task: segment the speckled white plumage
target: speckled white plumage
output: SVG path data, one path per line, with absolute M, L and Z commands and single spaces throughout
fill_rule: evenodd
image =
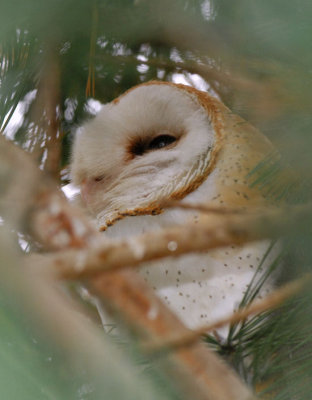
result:
M 141 233 L 187 222 L 196 224 L 199 218 L 205 218 L 208 222 L 215 217 L 194 211 L 178 209 L 166 210 L 158 215 L 152 215 L 162 200 L 178 198 L 187 203 L 199 203 L 250 208 L 266 204 L 265 198 L 255 189 L 249 188 L 246 179 L 247 173 L 272 149 L 267 139 L 239 117 L 232 114 L 222 103 L 206 94 L 184 86 L 156 82 L 134 88 L 115 102 L 105 105 L 97 117 L 82 128 L 76 139 L 73 152 L 72 173 L 74 183 L 82 186 L 85 201 L 90 214 L 97 218 L 99 226 L 106 229 L 105 234 L 111 237 L 131 237 Z M 192 329 L 227 315 L 237 307 L 268 247 L 268 242 L 263 241 L 238 248 L 234 246 L 204 253 L 169 258 L 142 266 L 139 272 L 171 309 Z M 148 139 L 147 144 L 158 135 L 172 135 L 176 139 L 173 144 L 152 151 L 148 149 L 142 154 L 131 154 L 134 142 Z M 268 281 L 263 287 L 259 297 L 271 290 L 272 281 Z M 273 253 L 261 266 L 264 271 L 272 261 Z

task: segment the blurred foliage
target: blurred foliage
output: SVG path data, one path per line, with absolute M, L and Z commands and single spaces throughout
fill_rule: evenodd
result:
M 274 155 L 257 167 L 253 185 L 260 185 L 267 194 L 278 201 L 286 199 L 292 203 L 309 199 L 311 191 L 311 175 L 312 119 L 310 110 L 312 101 L 312 2 L 308 0 L 235 0 L 173 0 L 169 2 L 146 0 L 47 0 L 40 2 L 33 0 L 14 0 L 0 4 L 0 126 L 4 133 L 34 155 L 40 165 L 65 183 L 69 180 L 67 168 L 73 132 L 82 121 L 95 113 L 96 100 L 102 103 L 110 101 L 133 85 L 153 79 L 184 82 L 205 89 L 218 96 L 232 110 L 247 119 L 266 134 L 274 143 L 282 155 L 282 161 Z M 262 316 L 245 324 L 242 330 L 234 330 L 226 350 L 232 352 L 232 362 L 247 380 L 252 385 L 264 384 L 266 391 L 274 390 L 274 398 L 283 400 L 309 399 L 311 391 L 311 344 L 307 341 L 311 335 L 311 300 L 306 294 L 269 318 Z M 10 363 L 15 363 L 16 369 L 6 369 L 1 362 L 1 375 L 8 382 L 18 376 L 19 388 L 27 399 L 27 379 L 39 373 L 38 382 L 52 390 L 51 398 L 75 398 L 70 394 L 58 394 L 58 380 L 53 374 L 53 384 L 34 350 L 27 350 L 27 362 L 10 352 L 4 340 L 1 353 Z M 286 241 L 282 279 L 286 281 L 310 269 L 312 259 L 311 248 L 311 237 L 298 226 Z M 15 319 L 6 318 L 8 312 L 5 307 L 1 313 L 2 337 L 11 336 L 25 350 L 25 338 L 18 336 L 23 329 Z M 251 353 L 254 358 L 248 372 L 239 360 L 248 359 Z M 25 381 L 22 375 L 30 363 L 35 368 Z M 16 397 L 9 391 L 5 398 Z M 225 344 L 219 351 L 224 354 Z M 292 175 L 290 182 L 284 177 Z
M 288 157 L 294 162 L 295 157 L 292 153 L 294 147 L 303 153 L 301 160 L 304 168 L 304 162 L 308 156 L 306 146 L 300 146 L 303 140 L 310 140 L 308 133 L 311 125 L 310 107 L 311 99 L 311 24 L 312 6 L 308 0 L 298 0 L 294 2 L 242 0 L 230 3 L 224 0 L 182 0 L 153 2 L 149 0 L 123 0 L 63 1 L 47 0 L 39 4 L 33 0 L 24 1 L 16 0 L 0 7 L 1 75 L 0 126 L 4 129 L 17 105 L 24 114 L 24 121 L 17 131 L 7 130 L 30 151 L 46 143 L 47 138 L 36 134 L 33 126 L 37 120 L 35 116 L 38 105 L 40 82 L 46 78 L 43 70 L 53 57 L 60 79 L 60 89 L 56 100 L 58 107 L 59 139 L 64 146 L 59 166 L 67 164 L 71 131 L 90 113 L 89 97 L 104 103 L 111 100 L 135 84 L 153 79 L 174 80 L 177 74 L 184 74 L 184 80 L 191 82 L 194 74 L 200 75 L 213 93 L 218 94 L 227 105 L 260 128 L 275 141 L 284 146 Z M 53 79 L 52 70 L 48 78 Z
M 22 315 L 22 311 L 16 309 L 17 304 L 8 306 L 8 296 L 2 294 L 0 300 L 0 321 L 1 325 L 0 334 L 0 394 L 2 399 L 39 400 L 60 400 L 64 399 L 93 400 L 106 398 L 128 400 L 164 399 L 177 400 L 177 394 L 168 382 L 157 369 L 151 370 L 147 367 L 139 367 L 137 351 L 128 340 L 127 349 L 123 348 L 123 356 L 116 349 L 116 345 L 106 337 L 103 337 L 103 346 L 106 346 L 106 359 L 103 359 L 102 368 L 97 367 L 96 371 L 88 366 L 83 354 L 79 354 L 79 349 L 68 347 L 67 352 L 57 347 L 57 344 L 50 340 L 46 327 L 39 324 L 34 324 L 31 317 Z M 76 361 L 73 362 L 70 352 L 76 350 Z M 88 346 L 88 343 L 81 343 L 82 346 Z
M 68 371 L 62 357 L 46 343 L 38 343 L 38 334 L 32 333 L 30 328 L 21 323 L 21 316 L 9 307 L 7 303 L 7 299 L 2 294 L 0 304 L 1 308 L 0 313 L 1 329 L 0 334 L 0 352 L 1 356 L 0 371 L 0 375 L 1 397 L 8 399 L 55 399 L 74 398 L 74 397 L 82 399 L 87 397 L 78 395 L 79 391 L 93 392 L 91 383 L 87 381 L 84 383 L 85 377 L 80 376 L 80 380 L 74 377 L 75 374 L 68 375 Z
M 152 373 L 138 362 L 137 347 L 128 339 L 127 346 L 121 350 L 108 335 L 104 335 L 102 327 L 98 330 L 89 316 L 86 319 L 82 308 L 76 309 L 67 297 L 62 297 L 64 293 L 60 292 L 61 302 L 55 301 L 56 292 L 49 290 L 51 282 L 29 276 L 29 271 L 19 270 L 20 254 L 15 245 L 14 234 L 7 229 L 0 226 L 0 270 L 1 274 L 0 295 L 0 397 L 4 399 L 39 400 L 60 400 L 64 399 L 91 400 L 103 399 L 144 400 L 168 399 L 176 400 L 177 396 L 172 386 L 160 371 L 155 368 Z M 64 316 L 67 320 L 69 315 L 69 322 L 65 328 Z M 68 331 L 64 334 L 64 328 Z
M 312 388 L 311 374 L 312 368 L 312 347 L 311 334 L 312 330 L 311 297 L 310 284 L 300 294 L 285 302 L 279 309 L 262 313 L 240 323 L 233 324 L 230 329 L 227 338 L 223 341 L 218 340 L 214 335 L 207 335 L 205 339 L 220 355 L 226 359 L 255 390 L 261 398 L 279 400 L 307 399 L 311 398 Z M 259 293 L 264 282 L 273 274 L 277 275 L 277 280 L 282 284 L 297 277 L 303 270 L 290 271 L 287 269 L 297 264 L 298 258 L 289 263 L 289 252 L 284 251 L 276 256 L 268 270 L 262 273 L 262 265 L 277 244 L 273 242 L 261 261 L 251 283 L 248 287 L 239 307 L 243 307 L 251 303 Z M 295 244 L 288 240 L 283 247 L 290 248 Z M 279 272 L 282 265 L 283 271 Z

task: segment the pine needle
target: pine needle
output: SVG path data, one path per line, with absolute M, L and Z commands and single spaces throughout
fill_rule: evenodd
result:
M 160 343 L 146 343 L 142 346 L 145 352 L 154 354 L 182 347 L 188 346 L 195 342 L 201 336 L 209 332 L 212 332 L 226 325 L 232 325 L 244 321 L 251 316 L 255 314 L 260 314 L 266 311 L 274 309 L 278 307 L 287 300 L 298 293 L 306 284 L 311 282 L 312 276 L 309 274 L 300 279 L 291 282 L 276 290 L 261 301 L 254 301 L 248 306 L 233 313 L 233 314 L 214 323 L 206 326 L 201 327 L 182 336 L 165 340 Z

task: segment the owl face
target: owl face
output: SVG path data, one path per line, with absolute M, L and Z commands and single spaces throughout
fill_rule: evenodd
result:
M 191 90 L 181 85 L 154 82 L 135 87 L 119 98 L 103 107 L 99 114 L 78 132 L 73 151 L 72 176 L 74 184 L 81 186 L 82 198 L 90 213 L 102 220 L 103 228 L 126 215 L 153 214 L 158 212 L 160 202 L 172 198 L 182 198 L 200 185 L 207 175 L 215 159 L 220 138 L 218 128 L 210 116 L 207 108 Z

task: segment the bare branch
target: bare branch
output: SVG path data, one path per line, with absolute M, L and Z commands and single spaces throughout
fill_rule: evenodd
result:
M 38 91 L 30 115 L 33 124 L 29 125 L 27 130 L 30 141 L 28 148 L 33 155 L 35 160 L 40 159 L 44 170 L 52 177 L 57 180 L 59 179 L 61 166 L 61 151 L 63 135 L 60 126 L 60 109 L 59 105 L 60 99 L 60 69 L 59 60 L 57 52 L 52 50 L 51 44 L 47 44 L 43 54 L 43 65 L 40 71 L 39 78 Z
M 139 342 L 146 341 L 162 340 L 173 334 L 176 337 L 180 335 L 184 336 L 190 332 L 182 323 L 155 295 L 154 291 L 146 285 L 143 279 L 130 271 L 124 271 L 110 273 L 97 278 L 93 278 L 90 282 L 90 286 L 110 310 L 114 311 L 114 315 L 119 315 L 128 328 L 138 337 Z M 197 340 L 190 346 L 186 348 L 179 348 L 159 359 L 157 364 L 161 366 L 172 379 L 174 383 L 179 382 L 178 386 L 185 399 L 228 400 L 255 400 L 249 391 L 230 370 L 207 345 Z
M 172 333 L 184 335 L 188 331 L 172 312 L 167 309 L 139 275 L 135 272 L 130 270 L 109 273 L 89 279 L 89 286 L 115 315 L 119 317 L 137 337 L 139 341 L 163 339 Z M 188 348 L 175 351 L 163 359 L 162 363 L 166 373 L 171 377 L 172 381 L 185 399 L 204 400 L 250 400 L 254 398 L 249 389 L 245 386 L 231 369 L 222 362 L 216 354 L 205 345 L 198 341 Z M 94 229 L 83 216 L 79 215 L 79 211 L 67 204 L 65 200 L 42 175 L 33 194 L 28 191 L 29 199 L 27 205 L 23 208 L 21 216 L 28 221 L 28 230 L 36 233 L 36 238 L 42 242 L 46 247 L 55 248 L 73 247 L 86 248 L 91 245 L 95 246 L 100 240 L 101 234 Z M 3 149 L 11 145 L 11 159 L 6 160 L 8 165 L 13 165 L 23 152 L 7 142 L 2 142 Z M 51 221 L 56 223 L 53 229 L 49 231 L 49 225 Z M 65 246 L 61 239 L 62 233 L 66 237 Z M 6 202 L 5 207 L 10 209 L 10 203 Z M 21 174 L 19 168 L 15 174 Z M 121 261 L 127 263 L 126 258 Z
M 277 209 L 268 209 L 253 213 L 216 215 L 199 220 L 196 224 L 190 223 L 154 232 L 146 233 L 129 239 L 108 241 L 104 238 L 95 245 L 81 251 L 69 250 L 54 254 L 44 261 L 47 267 L 50 266 L 59 277 L 68 279 L 75 278 L 90 277 L 104 271 L 115 270 L 127 267 L 135 267 L 146 261 L 150 261 L 170 256 L 176 257 L 186 253 L 203 251 L 231 245 L 242 245 L 248 242 L 270 238 L 278 238 L 285 232 L 291 232 L 294 225 L 306 220 L 311 214 L 311 205 L 288 207 Z
M 90 39 L 89 63 L 88 72 L 88 76 L 85 93 L 87 97 L 91 96 L 95 97 L 95 76 L 94 59 L 96 51 L 97 30 L 98 24 L 98 13 L 97 4 L 95 1 L 92 8 L 92 21 Z
M 46 59 L 46 66 L 44 69 L 41 83 L 41 87 L 39 87 L 39 95 L 37 101 L 45 105 L 46 117 L 44 124 L 40 128 L 46 132 L 46 144 L 45 149 L 47 152 L 47 157 L 44 164 L 44 170 L 50 174 L 54 178 L 58 180 L 60 176 L 63 132 L 61 132 L 58 108 L 60 100 L 60 68 L 58 56 L 56 52 L 52 53 L 51 50 Z
M 218 214 L 241 214 L 252 213 L 246 210 L 246 207 L 242 207 L 238 208 L 217 206 L 215 204 L 211 205 L 208 203 L 202 204 L 204 203 L 187 203 L 179 201 L 173 200 L 169 200 L 160 204 L 161 208 L 178 208 L 182 209 L 200 211 L 200 212 Z M 261 213 L 262 209 L 254 210 L 252 212 L 253 215 L 256 212 Z
M 278 307 L 291 297 L 299 293 L 303 289 L 306 284 L 311 283 L 312 275 L 307 275 L 302 278 L 295 281 L 291 282 L 276 290 L 265 298 L 265 299 L 252 302 L 249 306 L 243 308 L 224 318 L 209 325 L 201 327 L 186 334 L 186 335 L 178 337 L 172 337 L 167 339 L 162 343 L 147 343 L 143 344 L 143 351 L 153 354 L 178 348 L 187 346 L 193 343 L 201 336 L 209 332 L 211 332 L 226 325 L 232 325 L 243 321 L 252 315 L 259 314 Z

